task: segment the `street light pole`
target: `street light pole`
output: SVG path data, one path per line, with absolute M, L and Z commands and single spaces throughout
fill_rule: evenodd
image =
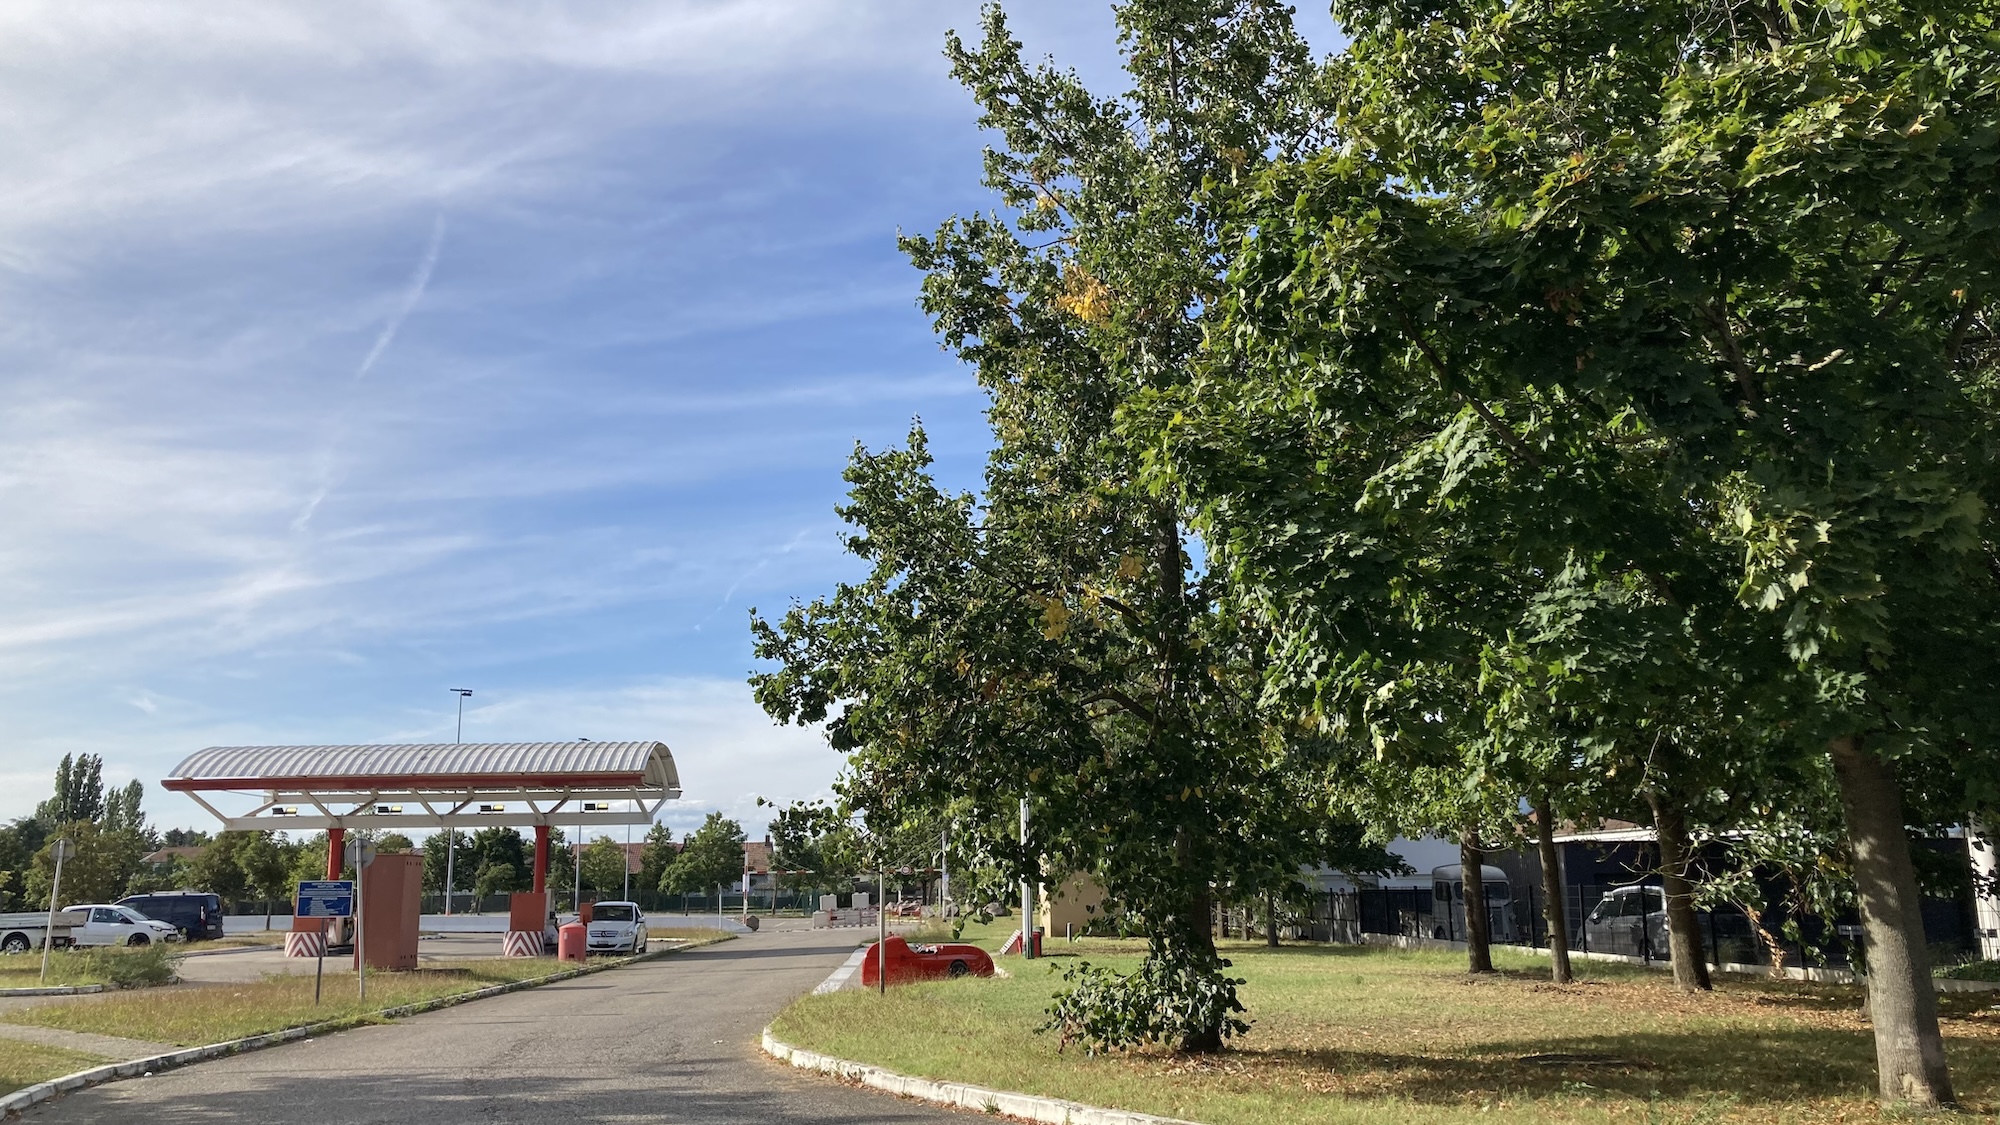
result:
M 445 894 L 445 913 L 448 917 L 453 913 L 452 902 L 455 883 L 455 827 L 447 825 L 447 870 L 444 890 Z M 453 688 L 449 689 L 457 698 L 457 714 L 456 744 L 462 744 L 462 724 L 464 699 L 474 693 L 469 689 Z

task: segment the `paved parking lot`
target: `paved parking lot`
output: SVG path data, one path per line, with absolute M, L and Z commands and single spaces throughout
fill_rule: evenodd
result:
M 171 1125 L 309 1120 L 319 1125 L 545 1125 L 549 1123 L 682 1122 L 710 1125 L 805 1125 L 829 1122 L 954 1122 L 974 1116 L 908 1102 L 794 1072 L 764 1057 L 756 1046 L 760 1029 L 785 1004 L 819 984 L 867 934 L 785 928 L 528 991 L 81 1092 L 27 1112 L 36 1125 Z M 235 954 L 189 960 L 223 962 L 254 955 Z

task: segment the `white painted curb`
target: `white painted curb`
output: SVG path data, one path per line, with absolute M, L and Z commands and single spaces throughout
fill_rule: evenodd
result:
M 0 989 L 0 998 L 14 998 L 90 994 L 100 993 L 111 989 L 109 985 L 97 984 L 93 985 L 34 987 Z
M 812 1070 L 893 1094 L 937 1104 L 1053 1125 L 1198 1125 L 1184 1120 L 1086 1105 L 1065 1100 L 989 1089 L 962 1083 L 934 1081 L 902 1075 L 877 1067 L 799 1049 L 778 1041 L 767 1027 L 762 1034 L 762 1049 L 772 1057 L 798 1068 Z
M 475 991 L 387 1009 L 334 1021 L 294 1028 L 88 1069 L 29 1086 L 0 1097 L 0 1121 L 12 1120 L 32 1106 L 87 1087 L 150 1074 L 216 1058 L 271 1047 L 317 1035 L 350 1029 L 369 1019 L 399 1018 L 554 983 L 665 956 L 687 947 L 679 944 L 634 958 L 565 970 L 539 977 L 492 986 Z
M 846 961 L 813 990 L 813 994 L 823 994 L 837 991 L 844 987 L 860 967 L 869 950 L 867 945 L 855 950 Z

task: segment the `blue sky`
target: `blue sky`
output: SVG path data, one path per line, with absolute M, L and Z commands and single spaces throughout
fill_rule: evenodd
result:
M 205 813 L 151 786 L 185 754 L 208 744 L 450 740 L 453 687 L 470 687 L 466 740 L 659 738 L 676 751 L 687 793 L 664 819 L 681 830 L 720 808 L 761 829 L 753 802 L 825 793 L 839 764 L 813 731 L 774 729 L 748 698 L 747 606 L 778 609 L 851 573 L 836 543 L 839 472 L 854 443 L 892 444 L 920 414 L 953 483 L 975 484 L 984 444 L 977 387 L 931 337 L 893 237 L 993 203 L 977 182 L 982 137 L 939 52 L 947 28 L 976 32 L 977 4 L 958 0 L 664 0 L 654 3 L 361 2 L 21 3 L 0 10 L 0 355 L 0 819 L 30 812 L 64 752 L 102 753 L 108 780 L 145 779 L 157 823 L 202 825 Z M 1108 6 L 1044 1 L 1008 4 L 1022 39 L 1114 89 L 1116 58 Z

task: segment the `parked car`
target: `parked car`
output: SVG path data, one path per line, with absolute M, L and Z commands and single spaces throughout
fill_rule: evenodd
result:
M 642 911 L 634 901 L 598 902 L 591 907 L 591 919 L 587 928 L 586 950 L 590 953 L 618 953 L 635 955 L 646 952 L 649 944 L 648 926 Z
M 1605 895 L 1582 921 L 1579 947 L 1589 951 L 1630 956 L 1648 955 L 1657 959 L 1667 959 L 1669 947 L 1664 889 L 1656 886 L 1630 885 L 1615 888 Z
M 170 924 L 150 918 L 128 907 L 108 904 L 85 904 L 66 907 L 67 912 L 87 912 L 87 922 L 71 931 L 72 943 L 78 946 L 123 945 L 134 946 L 182 941 L 180 931 Z
M 888 979 L 890 983 L 905 983 L 918 980 L 962 977 L 969 975 L 991 977 L 994 973 L 993 961 L 987 952 L 975 945 L 955 943 L 923 944 L 911 945 L 904 937 L 892 935 L 883 942 L 871 944 L 862 963 L 862 985 L 872 987 L 878 983 L 881 962 L 886 953 Z
M 179 930 L 184 940 L 191 941 L 220 939 L 224 933 L 223 909 L 220 897 L 212 893 L 183 890 L 132 895 L 118 900 L 117 905 L 131 908 L 150 918 L 170 924 Z

